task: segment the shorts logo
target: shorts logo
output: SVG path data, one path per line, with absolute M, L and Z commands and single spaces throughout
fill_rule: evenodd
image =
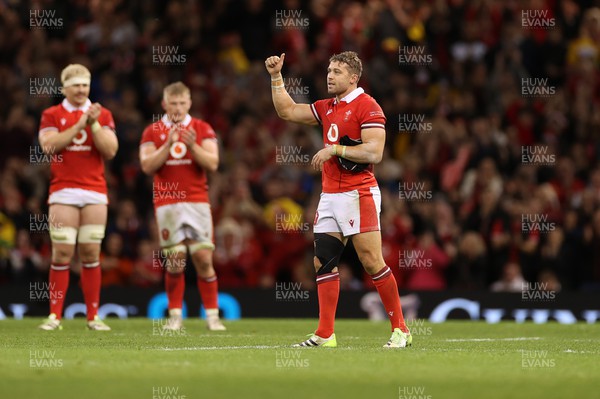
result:
M 351 226 L 352 228 L 354 224 L 354 219 L 350 219 L 349 222 L 349 223 Z
M 163 229 L 161 233 L 163 240 L 168 240 L 170 234 L 168 229 Z
M 177 142 L 173 143 L 170 149 L 170 154 L 173 158 L 177 159 L 181 159 L 182 158 L 186 155 L 187 151 L 187 147 L 181 142 Z
M 314 222 L 313 224 L 316 225 L 318 221 L 319 216 L 318 211 L 317 211 L 315 215 Z
M 87 139 L 87 132 L 83 129 L 81 130 L 80 130 L 78 134 L 73 138 L 72 142 L 77 145 L 80 145 L 84 143 Z

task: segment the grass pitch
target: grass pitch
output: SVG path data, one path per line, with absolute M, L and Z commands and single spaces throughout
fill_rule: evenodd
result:
M 600 324 L 563 325 L 552 323 L 540 325 L 509 322 L 491 325 L 481 322 L 453 322 L 413 325 L 414 341 L 412 348 L 391 350 L 381 348 L 390 335 L 387 323 L 375 323 L 363 320 L 339 320 L 336 325 L 338 348 L 312 348 L 292 349 L 288 345 L 301 340 L 316 327 L 316 320 L 250 319 L 226 323 L 229 331 L 209 334 L 201 320 L 186 320 L 184 334 L 161 335 L 160 324 L 149 319 L 107 320 L 113 331 L 107 332 L 86 331 L 84 319 L 64 320 L 64 330 L 48 332 L 35 329 L 41 319 L 0 320 L 0 398 L 87 398 L 193 399 L 198 398 L 304 398 L 434 399 L 457 398 L 600 398 Z

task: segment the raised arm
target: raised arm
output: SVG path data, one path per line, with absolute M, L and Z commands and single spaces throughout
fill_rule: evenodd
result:
M 271 76 L 272 99 L 277 113 L 279 117 L 287 121 L 311 125 L 317 125 L 318 123 L 311 110 L 309 104 L 297 104 L 290 96 L 285 89 L 283 78 L 281 72 L 285 56 L 284 52 L 279 56 L 272 56 L 266 59 L 265 64 L 267 70 Z

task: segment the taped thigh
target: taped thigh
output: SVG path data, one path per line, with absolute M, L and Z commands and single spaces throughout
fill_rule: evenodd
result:
M 50 236 L 52 244 L 62 244 L 75 245 L 77 241 L 77 236 L 78 232 L 76 228 L 72 227 L 54 227 L 50 226 Z
M 89 244 L 101 244 L 103 238 L 104 238 L 106 226 L 98 224 L 89 224 L 80 226 L 78 235 L 77 240 L 78 243 Z

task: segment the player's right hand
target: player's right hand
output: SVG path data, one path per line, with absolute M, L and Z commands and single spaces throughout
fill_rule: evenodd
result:
M 273 56 L 269 57 L 266 59 L 265 64 L 267 70 L 271 75 L 275 75 L 281 72 L 282 67 L 284 62 L 285 54 L 286 53 L 283 53 L 279 56 Z
M 171 129 L 170 129 L 168 134 L 167 141 L 168 146 L 169 146 L 175 142 L 179 141 L 179 129 L 180 131 L 179 125 L 175 124 L 174 124 Z
M 78 129 L 77 132 L 78 132 L 83 129 L 87 126 L 88 116 L 89 116 L 88 113 L 82 113 L 82 114 L 78 121 L 77 122 Z

